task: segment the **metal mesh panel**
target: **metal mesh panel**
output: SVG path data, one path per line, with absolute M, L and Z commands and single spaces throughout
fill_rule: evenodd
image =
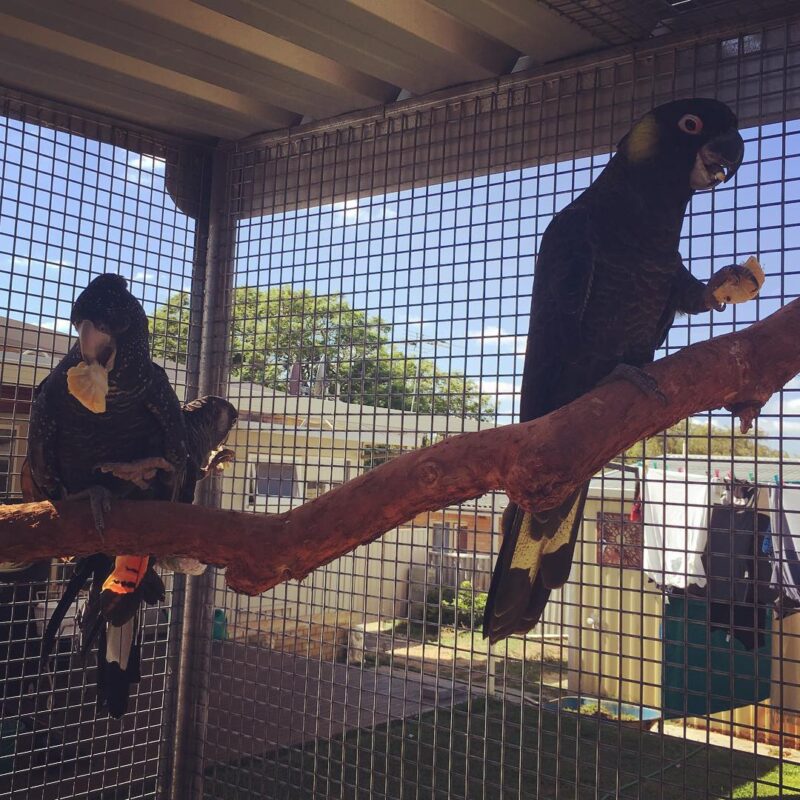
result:
M 571 580 L 551 601 L 544 622 L 531 633 L 489 648 L 475 628 L 499 542 L 500 514 L 508 501 L 500 493 L 418 518 L 297 582 L 252 599 L 232 594 L 220 575 L 207 614 L 211 635 L 207 687 L 200 698 L 202 762 L 195 776 L 207 798 L 284 797 L 682 797 L 787 796 L 800 784 L 795 759 L 799 643 L 792 633 L 795 616 L 774 625 L 775 658 L 741 655 L 732 635 L 708 645 L 715 626 L 668 601 L 664 575 L 690 572 L 693 512 L 706 508 L 728 473 L 760 483 L 792 480 L 798 467 L 797 386 L 793 383 L 769 403 L 756 428 L 757 440 L 735 436 L 728 414 L 705 414 L 633 451 L 594 478 Z M 235 469 L 219 484 L 223 507 L 256 513 L 286 511 L 409 449 L 515 419 L 535 255 L 551 216 L 593 181 L 631 120 L 658 101 L 694 94 L 720 96 L 739 110 L 747 143 L 746 161 L 733 184 L 692 200 L 680 251 L 698 277 L 758 252 L 768 276 L 760 300 L 710 316 L 680 318 L 663 352 L 749 325 L 797 295 L 797 99 L 794 94 L 798 30 L 782 23 L 726 39 L 658 50 L 538 81 L 517 78 L 493 90 L 399 107 L 374 118 L 242 143 L 228 152 L 230 244 L 222 252 L 228 274 L 227 396 L 239 407 Z M 724 683 L 751 670 L 749 689 L 736 686 L 738 711 L 718 714 L 675 703 L 729 696 L 715 686 L 679 688 L 668 672 L 676 664 L 681 677 L 719 673 Z M 644 539 L 659 512 L 683 543 L 676 549 Z M 645 498 L 645 522 L 630 519 L 638 488 Z M 643 708 L 657 710 L 654 733 L 639 719 Z M 691 659 L 713 651 L 713 667 Z M 585 714 L 574 714 L 574 698 L 583 697 Z
M 87 118 L 10 92 L 0 96 L 0 367 L 0 502 L 18 500 L 33 389 L 71 347 L 70 308 L 75 297 L 95 275 L 108 271 L 121 273 L 152 316 L 175 291 L 191 290 L 196 224 L 178 205 L 197 215 L 196 157 L 179 143 Z M 142 624 L 142 680 L 132 697 L 129 712 L 119 722 L 97 709 L 94 658 L 84 661 L 74 651 L 77 641 L 73 608 L 59 634 L 57 656 L 43 668 L 38 659 L 43 628 L 73 567 L 42 561 L 27 568 L 5 562 L 0 569 L 0 798 L 154 798 L 168 773 L 173 695 L 170 676 L 176 648 L 172 631 L 176 624 L 172 575 L 165 575 L 167 602 L 148 609 Z M 181 398 L 189 385 L 186 356 L 191 318 L 184 325 L 166 331 L 157 327 L 152 343 L 156 359 L 165 366 Z M 174 348 L 184 355 L 179 364 Z
M 725 28 L 738 23 L 750 22 L 755 18 L 791 14 L 796 11 L 793 0 L 685 0 L 542 0 L 545 5 L 592 33 L 604 42 L 611 44 L 622 44 L 683 31 L 708 29 L 715 26 Z

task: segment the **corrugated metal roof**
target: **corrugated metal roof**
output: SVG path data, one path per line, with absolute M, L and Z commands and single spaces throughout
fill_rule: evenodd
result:
M 0 5 L 0 79 L 8 87 L 150 127 L 200 139 L 235 139 L 386 104 L 395 100 L 502 75 L 524 67 L 534 67 L 619 44 L 626 44 L 702 23 L 735 22 L 745 15 L 797 11 L 789 0 L 732 1 L 659 0 L 281 0 L 1 0 Z
M 205 0 L 36 0 L 4 0 L 0 5 L 0 74 L 4 83 L 14 88 L 150 126 L 198 138 L 236 139 L 255 133 L 289 127 L 308 120 L 326 118 L 459 84 L 511 72 L 524 50 L 539 63 L 603 46 L 601 40 L 543 5 L 523 0 L 460 0 L 456 3 L 415 0 Z

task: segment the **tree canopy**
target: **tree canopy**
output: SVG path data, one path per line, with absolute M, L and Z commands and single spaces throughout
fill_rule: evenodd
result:
M 741 434 L 737 428 L 730 429 L 711 424 L 689 420 L 684 420 L 672 426 L 663 433 L 648 438 L 625 451 L 624 457 L 626 461 L 661 457 L 666 454 L 682 454 L 707 456 L 768 457 L 778 457 L 781 452 L 758 440 L 753 434 Z
M 291 365 L 300 364 L 301 382 L 306 386 L 313 386 L 320 363 L 324 363 L 325 383 L 336 390 L 337 397 L 346 402 L 405 410 L 416 413 L 433 413 L 486 418 L 495 412 L 489 396 L 481 394 L 479 384 L 454 371 L 443 372 L 432 359 L 413 358 L 392 342 L 391 325 L 377 317 L 352 308 L 344 297 L 338 294 L 316 295 L 290 285 L 267 289 L 240 287 L 233 292 L 231 354 L 232 374 L 241 379 L 288 391 Z M 150 325 L 154 354 L 179 362 L 185 362 L 189 323 L 189 294 L 180 291 L 157 309 Z
M 341 294 L 316 295 L 291 285 L 264 289 L 240 287 L 233 292 L 231 354 L 232 374 L 240 379 L 288 391 L 290 368 L 299 363 L 304 387 L 313 385 L 319 363 L 325 362 L 325 383 L 344 402 L 406 410 L 415 413 L 431 413 L 490 418 L 495 410 L 489 397 L 480 393 L 479 384 L 456 372 L 443 372 L 431 359 L 413 358 L 392 342 L 392 327 L 380 318 L 352 308 Z M 685 452 L 691 455 L 779 456 L 779 452 L 748 434 L 689 419 L 628 449 L 623 456 L 629 461 Z M 154 353 L 177 362 L 186 362 L 189 324 L 189 293 L 178 292 L 156 310 L 150 326 Z

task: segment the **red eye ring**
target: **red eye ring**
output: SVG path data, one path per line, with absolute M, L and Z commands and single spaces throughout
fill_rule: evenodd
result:
M 690 135 L 697 135 L 701 133 L 703 129 L 703 122 L 701 118 L 692 114 L 685 114 L 678 122 L 678 126 L 681 131 Z

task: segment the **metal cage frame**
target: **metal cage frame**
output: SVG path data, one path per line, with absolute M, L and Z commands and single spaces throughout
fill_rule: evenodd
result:
M 707 321 L 680 320 L 663 352 L 747 325 L 797 293 L 790 255 L 800 253 L 799 172 L 792 148 L 800 138 L 800 17 L 696 35 L 677 34 L 636 49 L 620 48 L 551 70 L 523 73 L 346 117 L 210 148 L 14 92 L 2 93 L 2 179 L 16 214 L 13 230 L 0 229 L 0 295 L 4 348 L 19 336 L 12 392 L 2 394 L 3 421 L 24 422 L 32 388 L 20 379 L 24 367 L 39 381 L 51 355 L 63 351 L 63 306 L 100 262 L 117 264 L 166 323 L 153 346 L 187 399 L 207 393 L 228 395 L 243 408 L 237 471 L 205 486 L 200 503 L 240 510 L 284 510 L 399 452 L 457 433 L 513 420 L 536 242 L 550 216 L 592 180 L 632 121 L 656 103 L 685 95 L 714 95 L 735 107 L 752 151 L 736 183 L 691 207 L 682 249 L 700 277 L 755 250 L 767 265 L 767 290 L 758 300 Z M 257 797 L 476 797 L 481 796 L 632 797 L 646 791 L 732 796 L 734 783 L 772 782 L 759 741 L 784 750 L 800 746 L 800 723 L 761 703 L 698 723 L 687 713 L 657 740 L 632 737 L 624 725 L 580 720 L 563 710 L 544 721 L 545 705 L 569 692 L 640 703 L 663 688 L 655 643 L 666 613 L 643 577 L 641 527 L 624 522 L 645 467 L 662 485 L 661 508 L 675 502 L 686 517 L 696 508 L 693 472 L 703 467 L 707 487 L 732 463 L 756 483 L 794 480 L 796 386 L 791 386 L 766 410 L 754 450 L 738 462 L 711 454 L 736 450 L 734 431 L 714 414 L 672 433 L 684 452 L 636 452 L 598 476 L 573 579 L 555 598 L 538 636 L 482 651 L 474 639 L 460 646 L 456 618 L 452 644 L 442 644 L 443 608 L 458 605 L 462 578 L 480 588 L 495 554 L 502 500 L 494 497 L 429 516 L 313 574 L 302 587 L 282 587 L 248 602 L 232 595 L 215 569 L 191 580 L 174 575 L 164 652 L 150 660 L 159 664 L 156 711 L 112 732 L 129 758 L 108 770 L 109 722 L 99 713 L 75 722 L 73 742 L 91 747 L 52 772 L 50 735 L 58 726 L 44 709 L 44 743 L 30 743 L 31 760 L 0 769 L 0 797 Z M 775 636 L 782 693 L 796 692 L 791 644 L 800 633 L 787 628 Z M 74 238 L 75 263 L 46 278 L 54 231 Z M 303 356 L 271 354 L 266 341 L 287 331 L 304 338 Z M 86 677 L 65 703 L 80 716 L 92 690 Z M 21 436 L 12 432 L 6 474 L 15 476 Z M 33 607 L 17 588 L 8 607 Z M 370 373 L 370 359 L 403 375 Z M 64 575 L 55 577 L 19 585 L 56 587 Z M 93 229 L 81 229 L 81 213 L 92 208 Z M 272 311 L 276 330 L 257 329 Z M 37 639 L 27 618 L 22 643 Z M 421 569 L 401 576 L 407 558 Z

